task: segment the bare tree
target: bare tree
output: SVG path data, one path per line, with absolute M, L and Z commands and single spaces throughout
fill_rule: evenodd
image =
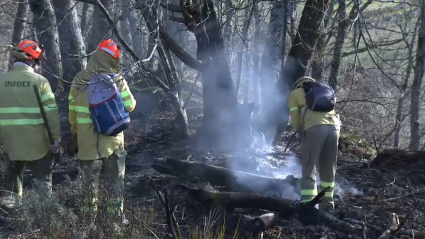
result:
M 25 30 L 25 26 L 27 18 L 29 7 L 28 2 L 26 1 L 22 1 L 21 3 L 20 1 L 17 10 L 13 27 L 12 39 L 12 43 L 16 44 L 17 43 L 23 38 Z M 8 66 L 11 67 L 11 65 Z
M 275 97 L 272 93 L 279 76 L 279 69 L 281 61 L 284 61 L 284 49 L 285 45 L 282 40 L 286 38 L 286 29 L 288 16 L 287 11 L 287 0 L 283 1 L 273 1 L 271 7 L 269 24 L 262 57 L 261 62 L 261 66 L 262 76 L 260 81 L 261 87 L 261 104 L 260 127 L 261 133 L 262 131 L 267 142 L 270 142 L 275 132 L 274 125 L 270 125 L 270 119 L 274 119 L 272 117 L 274 109 L 273 97 Z
M 120 30 L 121 34 L 126 42 L 132 47 L 132 37 L 130 33 L 130 29 L 129 25 L 131 25 L 129 21 L 128 16 L 131 14 L 130 7 L 128 0 L 122 0 L 121 3 L 121 12 L 122 14 L 120 24 Z M 123 65 L 122 70 L 124 71 L 128 71 L 130 67 L 130 61 L 129 57 L 125 54 L 124 53 L 122 59 Z
M 421 11 L 420 18 L 417 20 L 421 22 L 419 27 L 418 40 L 416 54 L 416 62 L 414 74 L 414 78 L 412 86 L 410 111 L 411 117 L 410 121 L 411 127 L 411 135 L 410 150 L 414 151 L 418 151 L 420 148 L 421 133 L 420 120 L 420 97 L 422 84 L 424 75 L 425 59 L 425 0 L 421 0 Z
M 325 56 L 327 44 L 327 40 L 328 36 L 333 34 L 333 30 L 331 25 L 329 28 L 329 24 L 332 18 L 333 10 L 334 12 L 334 7 L 336 0 L 331 0 L 329 7 L 324 20 L 323 28 L 318 39 L 316 49 L 311 64 L 311 75 L 314 79 L 318 80 L 322 80 L 323 73 L 325 65 Z
M 142 28 L 143 24 L 141 18 L 137 19 L 135 11 L 129 11 L 128 15 L 126 16 L 128 21 L 129 21 L 130 30 L 132 42 L 133 47 L 135 51 L 139 56 L 143 56 L 145 52 L 144 48 L 144 41 L 142 35 Z
M 242 71 L 243 57 L 245 49 L 248 45 L 249 43 L 247 38 L 249 29 L 253 15 L 256 4 L 256 0 L 252 2 L 248 2 L 249 7 L 247 7 L 245 12 L 248 13 L 243 15 L 246 15 L 242 29 L 241 41 L 237 50 L 236 63 L 236 71 L 237 75 L 236 82 L 236 93 L 238 96 L 238 94 L 240 87 L 241 79 L 242 75 Z
M 414 66 L 414 44 L 416 40 L 417 35 L 420 23 L 420 21 L 417 21 L 413 30 L 413 35 L 410 42 L 408 38 L 411 32 L 406 29 L 402 29 L 401 25 L 400 27 L 402 31 L 403 40 L 408 50 L 408 56 L 407 63 L 406 72 L 404 76 L 403 82 L 400 88 L 400 96 L 397 103 L 396 118 L 396 127 L 394 135 L 393 145 L 396 149 L 400 147 L 400 136 L 402 127 L 401 126 L 403 122 L 408 115 L 404 113 L 404 103 L 409 95 L 409 82 L 411 78 L 411 74 Z M 409 17 L 409 22 L 412 22 Z
M 94 10 L 92 18 L 92 25 L 90 35 L 90 39 L 89 37 L 88 42 L 87 53 L 90 53 L 94 51 L 97 47 L 101 40 L 112 37 L 112 31 L 113 25 L 109 24 L 105 17 L 100 10 L 98 6 L 99 5 L 94 5 Z M 109 11 L 107 12 L 114 12 L 112 11 L 111 11 L 113 6 L 114 0 L 101 0 L 102 5 Z
M 90 22 L 88 18 L 89 17 L 88 14 L 90 6 L 91 5 L 87 3 L 83 3 L 82 11 L 81 12 L 81 17 L 80 24 L 81 32 L 84 40 L 85 38 L 87 33 L 90 28 Z
M 272 123 L 276 129 L 272 144 L 276 143 L 278 138 L 286 127 L 288 121 L 289 113 L 285 103 L 287 94 L 289 94 L 291 85 L 299 78 L 305 75 L 308 64 L 316 45 L 317 40 L 320 34 L 320 30 L 322 27 L 324 17 L 324 13 L 328 10 L 329 0 L 307 0 L 300 21 L 297 33 L 294 39 L 285 64 L 281 73 L 277 88 L 279 89 L 280 93 L 276 95 L 276 99 L 275 103 L 276 107 L 273 111 L 274 119 Z
M 57 26 L 56 20 L 54 12 L 53 7 L 50 0 L 29 0 L 29 4 L 33 15 L 33 20 L 35 28 L 37 32 L 39 42 L 44 45 L 45 50 L 47 59 L 42 65 L 43 69 L 43 74 L 49 81 L 51 85 L 53 91 L 56 91 L 58 87 L 58 80 L 62 78 L 62 67 L 61 56 Z
M 83 40 L 81 31 L 79 27 L 76 7 L 76 3 L 70 0 L 54 0 L 53 3 L 55 10 L 56 19 L 59 24 L 58 30 L 61 49 L 60 48 L 61 53 L 63 72 L 65 83 L 63 86 L 65 90 L 65 95 L 68 95 L 70 84 L 74 76 L 79 72 L 84 69 L 86 65 L 85 50 L 85 46 Z
M 333 54 L 333 58 L 331 66 L 330 74 L 329 79 L 329 83 L 335 90 L 338 80 L 338 76 L 339 70 L 341 63 L 341 58 L 346 36 L 350 26 L 358 17 L 358 14 L 363 12 L 373 1 L 368 1 L 360 8 L 356 0 L 353 7 L 349 15 L 347 19 L 347 17 L 345 0 L 338 0 L 339 4 L 338 13 L 339 22 L 338 27 L 336 39 Z

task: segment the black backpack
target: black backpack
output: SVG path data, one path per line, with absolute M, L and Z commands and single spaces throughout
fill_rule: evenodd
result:
M 335 106 L 336 100 L 335 94 L 333 89 L 328 85 L 323 83 L 311 82 L 305 82 L 302 87 L 305 92 L 306 103 L 308 108 L 313 111 L 325 112 L 329 112 L 333 110 Z

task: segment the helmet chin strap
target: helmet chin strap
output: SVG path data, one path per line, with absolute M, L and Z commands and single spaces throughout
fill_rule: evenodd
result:
M 33 60 L 35 59 L 31 60 L 32 62 L 32 67 L 35 69 L 33 70 L 38 70 L 40 67 L 40 61 L 38 60 Z

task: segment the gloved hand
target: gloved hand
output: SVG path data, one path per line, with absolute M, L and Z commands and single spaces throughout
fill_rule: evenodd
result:
M 54 144 L 52 145 L 50 145 L 50 149 L 51 153 L 55 154 L 59 152 L 60 148 L 59 142 L 58 141 L 54 141 Z
M 58 141 L 55 141 L 53 145 L 50 145 L 50 151 L 55 159 L 54 165 L 52 166 L 56 166 L 59 165 L 62 160 L 62 150 L 60 145 Z
M 70 141 L 67 145 L 67 151 L 69 156 L 72 156 L 76 154 L 77 152 L 78 154 L 78 148 L 77 135 L 73 135 L 71 140 Z

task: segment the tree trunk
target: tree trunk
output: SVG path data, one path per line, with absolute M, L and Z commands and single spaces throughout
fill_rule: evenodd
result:
M 39 33 L 38 38 L 39 43 L 44 45 L 45 52 L 47 60 L 42 63 L 43 72 L 43 76 L 49 80 L 51 87 L 54 93 L 58 88 L 58 82 L 62 77 L 62 67 L 60 50 L 59 39 L 56 20 L 54 13 L 53 7 L 49 0 L 29 0 L 30 8 L 33 14 L 35 29 Z
M 53 2 L 57 21 L 60 22 L 58 29 L 61 48 L 60 47 L 62 61 L 64 81 L 63 85 L 64 89 L 64 95 L 67 98 L 70 86 L 75 75 L 82 70 L 85 69 L 86 63 L 86 58 L 81 56 L 85 55 L 85 48 L 84 43 L 78 22 L 78 17 L 75 3 L 70 0 L 55 0 Z
M 266 142 L 270 143 L 275 132 L 274 128 L 270 123 L 273 119 L 271 116 L 273 115 L 274 107 L 273 98 L 276 91 L 276 82 L 278 82 L 280 61 L 285 61 L 282 57 L 284 51 L 281 46 L 283 38 L 287 34 L 283 34 L 284 30 L 286 33 L 286 24 L 287 15 L 284 1 L 288 0 L 283 0 L 281 1 L 274 1 L 270 13 L 270 19 L 266 41 L 261 61 L 261 66 L 262 76 L 260 81 L 261 87 L 261 105 L 260 126 L 260 130 L 263 134 Z M 277 125 L 275 121 L 273 125 Z
M 24 1 L 21 1 L 18 6 L 17 11 L 14 22 L 12 37 L 12 43 L 16 44 L 20 42 L 24 35 L 25 29 L 25 21 L 27 20 L 27 16 L 29 8 L 28 2 Z M 9 64 L 9 69 L 13 65 Z
M 398 101 L 396 115 L 396 128 L 394 136 L 394 145 L 393 143 L 394 148 L 399 148 L 400 144 L 401 125 L 405 119 L 404 111 L 404 103 L 408 95 L 407 89 L 409 84 L 411 74 L 413 69 L 414 57 L 414 43 L 415 43 L 420 23 L 420 21 L 417 21 L 414 29 L 412 39 L 410 43 L 407 40 L 408 33 L 405 34 L 404 39 L 406 45 L 408 49 L 408 61 L 406 71 L 404 78 L 403 84 L 401 87 L 400 97 Z
M 169 49 L 165 47 L 161 44 L 158 52 L 162 53 L 163 62 L 166 66 L 165 68 L 169 79 L 170 91 L 168 95 L 173 103 L 176 111 L 176 118 L 175 123 L 177 127 L 177 132 L 184 138 L 188 138 L 189 136 L 188 119 L 186 111 L 183 107 L 184 102 L 182 100 L 180 81 L 178 75 L 173 58 Z
M 88 13 L 88 9 L 89 11 L 90 5 L 87 3 L 83 3 L 83 6 L 81 14 L 81 19 L 80 23 L 81 33 L 84 39 L 86 38 L 86 34 L 89 28 Z
M 236 71 L 237 75 L 236 84 L 236 95 L 239 96 L 238 92 L 239 92 L 242 74 L 243 57 L 245 49 L 248 45 L 247 40 L 248 31 L 256 4 L 255 0 L 252 3 L 248 1 L 248 5 L 251 5 L 251 7 L 246 9 L 246 14 L 243 14 L 247 17 L 244 20 L 244 22 L 242 32 L 242 38 L 240 42 L 239 46 L 237 50 L 236 63 Z
M 331 67 L 329 80 L 329 84 L 335 91 L 338 80 L 338 75 L 339 69 L 341 62 L 341 56 L 345 40 L 346 32 L 349 25 L 349 19 L 347 19 L 346 6 L 345 0 L 338 0 L 339 6 L 338 11 L 338 15 L 339 21 L 337 34 L 334 48 L 333 59 Z
M 424 74 L 425 48 L 425 0 L 421 0 L 421 12 L 419 21 L 421 21 L 418 37 L 418 41 L 416 55 L 416 63 L 415 67 L 414 78 L 412 86 L 410 113 L 411 115 L 410 119 L 411 129 L 411 135 L 410 150 L 414 151 L 418 151 L 420 149 L 421 131 L 420 123 L 419 119 L 420 113 L 420 98 L 421 88 Z
M 324 67 L 325 59 L 325 55 L 327 44 L 326 39 L 328 36 L 328 26 L 333 14 L 335 0 L 331 0 L 327 13 L 324 20 L 323 29 L 318 39 L 316 48 L 313 59 L 312 58 L 311 71 L 311 77 L 319 81 L 323 80 L 322 79 Z
M 90 53 L 96 50 L 98 46 L 101 41 L 108 38 L 112 38 L 112 30 L 113 26 L 110 25 L 100 10 L 97 4 L 95 4 L 93 13 L 92 18 L 92 25 L 90 35 L 87 51 L 87 53 Z M 108 11 L 109 12 L 114 12 L 112 8 L 114 0 L 102 0 L 100 1 L 103 5 Z
M 120 23 L 120 31 L 122 36 L 127 43 L 134 49 L 132 42 L 132 41 L 129 24 L 130 26 L 130 24 L 128 16 L 131 14 L 130 10 L 130 6 L 127 0 L 122 0 L 121 6 L 122 10 L 122 17 Z M 122 71 L 125 72 L 129 71 L 131 64 L 130 60 L 127 54 L 123 54 L 122 59 Z
M 245 147 L 249 146 L 252 141 L 252 137 L 242 137 L 248 130 L 241 127 L 247 127 L 251 118 L 250 115 L 252 111 L 248 108 L 240 108 L 237 99 L 235 87 L 232 80 L 229 67 L 225 55 L 225 49 L 218 20 L 214 8 L 213 2 L 210 0 L 203 1 L 198 7 L 182 0 L 181 4 L 183 8 L 183 15 L 185 19 L 185 25 L 194 33 L 197 43 L 197 59 L 202 62 L 201 72 L 202 74 L 203 96 L 203 121 L 201 127 L 197 133 L 198 139 L 205 139 L 202 145 L 202 140 L 197 141 L 197 146 L 210 147 L 227 150 L 239 150 L 238 146 Z
M 286 99 L 290 92 L 292 84 L 301 77 L 305 75 L 307 66 L 315 47 L 317 40 L 321 33 L 317 29 L 322 29 L 324 14 L 328 10 L 329 0 L 307 0 L 303 11 L 298 30 L 287 58 L 284 68 L 277 85 L 280 92 L 275 96 L 275 103 L 272 105 L 275 107 L 274 120 L 275 118 L 274 126 L 276 130 L 272 143 L 275 144 L 277 140 L 287 126 L 289 114 L 286 104 Z M 275 121 L 282 121 L 276 125 Z
M 298 4 L 298 0 L 292 0 L 294 1 L 289 1 L 288 6 L 288 13 L 290 20 L 290 24 L 291 26 L 289 30 L 289 35 L 290 35 L 292 42 L 295 38 L 296 30 L 296 12 Z
M 162 40 L 157 47 L 158 54 L 161 60 L 165 75 L 168 83 L 169 89 L 163 89 L 169 98 L 173 107 L 176 112 L 176 117 L 175 124 L 177 125 L 178 133 L 184 138 L 188 138 L 189 136 L 188 120 L 187 116 L 186 111 L 183 107 L 183 103 L 181 99 L 181 88 L 179 79 L 172 56 L 170 50 L 166 47 L 165 40 Z M 149 8 L 143 9 L 143 16 L 146 22 L 146 24 L 152 38 L 153 39 L 160 33 L 155 30 L 157 29 L 162 29 L 165 27 L 161 23 L 157 24 L 155 20 L 157 16 L 156 9 Z
M 143 47 L 145 44 L 141 35 L 142 29 L 141 31 L 142 26 L 141 21 L 140 19 L 137 19 L 135 11 L 129 11 L 129 13 L 127 16 L 127 18 L 129 22 L 131 36 L 133 48 L 138 55 L 140 56 L 144 56 L 145 50 L 144 52 Z
M 294 40 L 284 68 L 283 75 L 280 79 L 281 84 L 279 88 L 284 96 L 286 96 L 291 86 L 294 82 L 305 74 L 306 68 L 313 52 L 320 33 L 317 29 L 321 29 L 323 22 L 324 14 L 327 10 L 329 4 L 329 0 L 307 0 L 306 5 L 305 5 L 296 36 Z
M 231 0 L 226 0 L 225 4 L 226 8 L 226 20 L 223 27 L 223 36 L 226 41 L 230 41 L 230 39 L 232 36 L 231 31 L 232 21 L 231 21 L 235 13 L 235 9 Z
M 254 13 L 255 23 L 255 31 L 253 39 L 253 52 L 252 56 L 253 66 L 253 81 L 252 81 L 254 93 L 253 102 L 260 102 L 261 87 L 260 86 L 260 54 L 261 36 L 261 31 L 262 19 L 260 11 L 258 7 L 258 4 L 256 4 Z

